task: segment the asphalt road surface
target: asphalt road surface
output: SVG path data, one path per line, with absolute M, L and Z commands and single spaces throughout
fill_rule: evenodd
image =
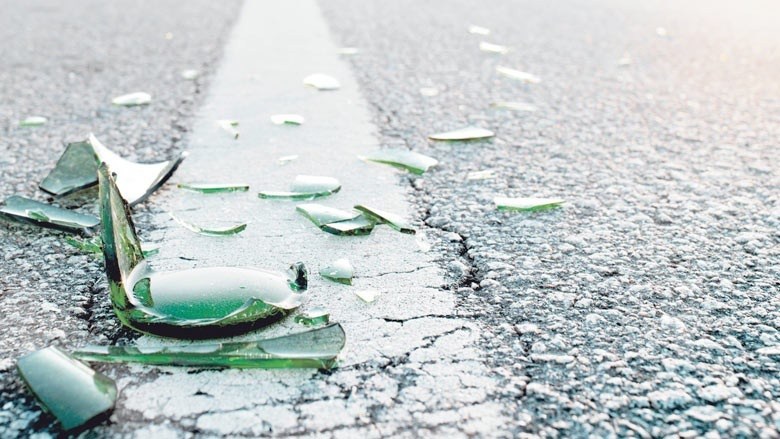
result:
M 319 4 L 335 45 L 358 47 L 359 53 L 346 58 L 368 105 L 379 145 L 410 148 L 440 159 L 439 167 L 419 178 L 398 174 L 414 219 L 433 248 L 427 253 L 443 275 L 441 294 L 453 299 L 452 311 L 401 318 L 376 316 L 384 334 L 401 334 L 360 360 L 332 373 L 187 373 L 135 366 L 97 366 L 118 381 L 124 394 L 111 421 L 93 430 L 94 435 L 161 436 L 211 435 L 438 436 L 649 437 L 774 437 L 780 435 L 780 300 L 780 146 L 780 11 L 774 2 L 623 2 L 619 1 L 357 2 L 334 0 Z M 38 196 L 35 186 L 61 149 L 61 142 L 93 130 L 121 152 L 139 161 L 157 159 L 189 145 L 199 108 L 241 5 L 200 2 L 137 4 L 17 2 L 0 17 L 1 192 Z M 2 224 L 0 231 L 0 436 L 58 434 L 57 426 L 36 407 L 13 371 L 15 357 L 49 344 L 131 342 L 136 336 L 120 328 L 106 303 L 101 262 L 67 247 L 59 234 Z M 568 200 L 561 209 L 531 214 L 497 212 L 493 196 L 551 196 Z M 497 131 L 493 140 L 455 144 L 429 142 L 426 135 L 472 124 Z M 156 105 L 132 113 L 110 107 L 110 97 L 138 89 L 153 93 Z M 164 191 L 135 209 L 137 223 L 153 226 L 167 199 Z M 524 84 L 496 74 L 497 65 L 537 74 L 539 84 Z M 497 100 L 532 103 L 536 112 L 513 112 L 490 107 Z M 46 115 L 51 121 L 39 129 L 20 129 L 15 123 L 30 114 Z M 504 55 L 479 51 L 480 40 L 508 46 Z M 204 73 L 194 84 L 177 76 L 187 67 Z M 469 172 L 493 169 L 494 179 L 466 180 Z M 490 36 L 469 34 L 469 24 L 490 28 Z M 429 288 L 424 272 L 405 275 Z M 437 96 L 423 96 L 420 88 L 438 88 Z

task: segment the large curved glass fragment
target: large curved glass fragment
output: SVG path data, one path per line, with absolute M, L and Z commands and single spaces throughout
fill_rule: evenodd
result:
M 364 216 L 381 224 L 386 224 L 395 230 L 407 234 L 415 234 L 416 230 L 399 215 L 362 205 L 357 205 L 353 207 L 364 214 Z
M 39 185 L 41 189 L 55 196 L 63 196 L 92 186 L 97 183 L 97 170 L 99 163 L 105 162 L 116 176 L 116 183 L 122 195 L 131 206 L 144 200 L 167 180 L 186 156 L 186 152 L 168 161 L 153 163 L 137 163 L 126 160 L 111 151 L 99 142 L 92 133 L 85 141 L 69 143 L 55 166 Z
M 155 347 L 119 346 L 88 346 L 73 353 L 75 357 L 86 361 L 109 362 L 132 362 L 156 365 L 172 365 L 202 367 L 235 368 L 263 368 L 267 369 L 290 368 L 307 368 L 330 369 L 336 364 L 337 357 L 344 347 L 346 340 L 345 332 L 339 323 L 319 328 L 274 338 L 243 342 L 234 342 L 210 344 L 194 344 Z
M 76 234 L 91 235 L 96 232 L 100 223 L 98 218 L 94 216 L 80 213 L 22 197 L 14 195 L 6 199 L 0 206 L 0 218 L 16 222 L 60 230 Z
M 417 175 L 421 175 L 432 167 L 438 165 L 438 160 L 428 156 L 408 150 L 396 149 L 384 149 L 360 158 L 365 160 L 390 165 L 410 172 Z
M 81 429 L 95 424 L 109 416 L 114 407 L 117 396 L 117 387 L 112 379 L 93 370 L 83 363 L 74 359 L 55 347 L 49 347 L 24 356 L 18 360 L 17 369 L 23 380 L 45 410 L 55 416 L 65 430 Z
M 293 264 L 288 275 L 259 269 L 234 267 L 216 267 L 164 272 L 154 271 L 145 260 L 128 208 L 105 164 L 101 164 L 98 172 L 99 180 L 103 249 L 112 305 L 122 323 L 138 331 L 157 335 L 187 338 L 210 338 L 242 333 L 275 321 L 300 305 L 303 290 L 307 288 L 307 271 L 302 263 Z
M 318 227 L 322 227 L 323 225 L 335 222 L 351 220 L 356 218 L 362 214 L 351 212 L 314 203 L 307 203 L 296 206 L 296 211 L 300 213 L 307 218 Z

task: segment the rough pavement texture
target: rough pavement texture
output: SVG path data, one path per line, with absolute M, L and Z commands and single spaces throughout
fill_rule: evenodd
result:
M 36 186 L 56 161 L 63 148 L 63 142 L 83 139 L 90 130 L 115 151 L 138 161 L 158 161 L 179 148 L 191 118 L 202 99 L 200 89 L 216 65 L 226 36 L 241 4 L 237 1 L 221 2 L 193 1 L 184 7 L 177 1 L 82 1 L 75 5 L 52 1 L 29 1 L 5 5 L 0 18 L 0 127 L 0 193 L 4 197 L 15 193 L 43 200 L 48 198 Z M 106 342 L 129 334 L 118 331 L 117 320 L 101 300 L 106 295 L 102 262 L 82 254 L 64 242 L 62 234 L 2 223 L 0 227 L 0 417 L 0 437 L 26 436 L 35 431 L 52 431 L 52 418 L 42 415 L 19 381 L 13 366 L 17 356 L 52 343 L 75 345 L 87 342 Z M 120 108 L 110 105 L 113 97 L 135 91 L 146 91 L 153 95 L 153 104 L 142 108 Z M 43 115 L 50 120 L 45 126 L 32 129 L 17 127 L 18 121 L 30 115 Z M 180 70 L 193 68 L 203 72 L 195 82 L 181 79 Z M 137 207 L 139 224 L 154 205 L 148 202 Z M 86 212 L 94 207 L 94 203 L 86 203 Z M 85 199 L 73 201 L 73 205 L 82 205 Z
M 780 362 L 780 301 L 780 206 L 777 138 L 780 133 L 780 61 L 777 5 L 767 2 L 652 2 L 584 1 L 546 2 L 524 1 L 464 2 L 438 1 L 354 2 L 326 1 L 322 5 L 340 44 L 362 49 L 351 61 L 374 112 L 383 145 L 404 145 L 442 160 L 438 170 L 421 178 L 409 178 L 420 215 L 430 227 L 452 233 L 464 246 L 446 247 L 440 264 L 461 275 L 460 308 L 478 311 L 489 328 L 478 345 L 489 355 L 495 378 L 502 379 L 501 391 L 483 399 L 499 405 L 512 422 L 480 426 L 485 435 L 530 433 L 543 436 L 698 437 L 777 436 L 780 432 Z M 490 203 L 494 195 L 563 197 L 571 201 L 561 210 L 535 214 L 497 213 Z M 494 141 L 459 144 L 430 143 L 425 136 L 471 123 L 498 131 Z M 495 74 L 497 64 L 520 69 L 541 76 L 542 83 L 526 86 Z M 491 110 L 491 101 L 525 101 L 539 107 L 533 114 Z M 508 45 L 512 50 L 502 57 L 478 51 L 479 40 Z M 466 181 L 468 171 L 496 169 L 494 180 Z M 422 421 L 460 427 L 455 418 L 420 415 Z M 492 29 L 489 38 L 466 33 L 469 23 Z M 420 87 L 440 87 L 439 96 L 423 97 Z M 630 65 L 618 65 L 625 55 L 631 58 Z

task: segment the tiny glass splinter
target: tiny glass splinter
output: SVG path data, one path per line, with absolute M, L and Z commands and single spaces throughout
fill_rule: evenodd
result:
M 116 97 L 112 101 L 113 104 L 119 106 L 134 106 L 145 105 L 150 103 L 152 98 L 150 94 L 143 92 L 136 92 Z
M 117 398 L 117 387 L 112 379 L 93 370 L 83 363 L 71 357 L 55 347 L 49 347 L 24 356 L 18 360 L 17 369 L 23 380 L 40 404 L 57 419 L 65 430 L 80 430 L 96 424 L 108 417 L 113 409 Z
M 323 277 L 332 281 L 348 285 L 352 285 L 352 279 L 354 274 L 354 270 L 349 260 L 345 258 L 342 258 L 335 261 L 331 264 L 321 269 L 319 273 Z
M 212 267 L 164 272 L 153 270 L 145 259 L 127 205 L 104 163 L 99 169 L 100 206 L 104 260 L 109 284 L 109 292 L 114 311 L 122 323 L 138 331 L 163 336 L 186 338 L 210 338 L 243 333 L 268 324 L 286 315 L 301 304 L 302 291 L 307 288 L 307 271 L 302 263 L 292 264 L 287 275 L 259 269 L 236 267 Z
M 73 353 L 75 357 L 86 361 L 109 362 L 131 362 L 155 365 L 169 365 L 224 368 L 261 368 L 268 369 L 291 368 L 308 368 L 329 369 L 335 366 L 338 356 L 344 347 L 346 339 L 344 331 L 339 323 L 279 337 L 249 341 L 212 344 L 195 343 L 177 346 L 171 345 L 155 347 L 145 346 L 89 346 Z
M 249 185 L 240 183 L 179 183 L 176 187 L 194 192 L 198 192 L 206 194 L 236 192 L 245 192 L 249 190 Z
M 518 198 L 496 197 L 495 196 L 494 201 L 498 210 L 503 211 L 537 211 L 546 210 L 558 207 L 566 201 L 562 199 L 552 198 Z

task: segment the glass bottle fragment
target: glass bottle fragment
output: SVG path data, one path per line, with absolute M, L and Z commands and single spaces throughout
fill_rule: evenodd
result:
M 509 48 L 505 46 L 486 42 L 482 41 L 479 46 L 480 50 L 486 52 L 500 54 L 505 54 L 509 52 Z
M 0 218 L 15 222 L 60 230 L 75 234 L 90 235 L 97 232 L 100 222 L 98 218 L 91 215 L 83 214 L 30 199 L 14 195 L 6 199 L 0 206 Z
M 340 82 L 336 79 L 331 76 L 324 74 L 320 73 L 316 73 L 308 76 L 303 79 L 303 83 L 307 86 L 313 87 L 319 90 L 335 90 L 340 88 Z
M 299 324 L 306 326 L 318 326 L 325 325 L 329 323 L 330 315 L 324 308 L 319 307 L 315 307 L 305 312 L 295 316 L 294 321 Z
M 47 123 L 47 118 L 40 116 L 29 116 L 18 123 L 22 127 L 32 127 L 41 126 Z
M 112 104 L 119 106 L 134 106 L 145 105 L 150 103 L 152 98 L 151 95 L 145 92 L 136 92 L 127 94 L 116 97 L 112 100 Z
M 187 190 L 207 194 L 237 192 L 245 192 L 249 190 L 249 185 L 241 183 L 179 183 L 176 187 Z
M 532 74 L 514 69 L 501 66 L 497 66 L 496 71 L 500 74 L 506 77 L 526 83 L 535 84 L 541 82 L 541 80 L 539 77 Z
M 309 200 L 330 195 L 337 192 L 341 189 L 341 185 L 337 179 L 330 177 L 299 175 L 295 179 L 291 185 L 290 191 L 263 191 L 258 194 L 258 198 L 271 199 Z
M 108 417 L 113 409 L 117 398 L 117 387 L 112 379 L 93 370 L 83 363 L 71 357 L 55 347 L 49 347 L 24 356 L 18 360 L 17 369 L 23 380 L 43 408 L 54 416 L 66 431 L 82 429 L 98 423 Z
M 429 138 L 433 140 L 454 141 L 475 140 L 493 137 L 495 133 L 489 130 L 477 127 L 471 127 L 471 126 L 447 132 L 436 133 L 429 136 Z
M 495 197 L 494 202 L 498 210 L 503 211 L 540 211 L 559 207 L 565 200 L 557 198 L 537 198 L 533 197 L 521 198 Z
M 408 150 L 398 149 L 383 149 L 361 157 L 364 160 L 390 165 L 410 172 L 417 175 L 421 175 L 438 164 L 438 160 L 428 156 Z
M 354 219 L 329 223 L 321 226 L 321 230 L 331 234 L 345 236 L 356 236 L 369 235 L 374 229 L 376 222 L 362 214 Z
M 307 218 L 318 227 L 321 227 L 326 224 L 354 219 L 361 215 L 360 213 L 346 211 L 330 207 L 315 203 L 307 203 L 296 206 L 296 211 L 298 212 Z
M 363 301 L 367 303 L 371 303 L 375 301 L 379 294 L 376 290 L 355 290 L 354 293 Z
M 409 234 L 415 234 L 416 230 L 408 223 L 403 218 L 398 215 L 362 205 L 357 205 L 353 207 L 362 213 L 367 217 L 381 224 L 386 224 L 392 228 L 402 233 Z
M 347 285 L 351 285 L 354 274 L 354 269 L 348 259 L 344 258 L 340 258 L 329 265 L 321 269 L 319 273 L 323 277 L 330 280 Z
M 173 220 L 185 228 L 193 232 L 206 236 L 211 236 L 215 237 L 235 235 L 245 230 L 248 224 L 244 223 L 224 228 L 204 228 L 182 220 L 171 212 L 169 214 Z
M 236 127 L 238 128 L 239 122 L 235 120 L 218 120 L 217 123 L 218 126 L 232 137 L 237 140 L 240 134 Z
M 171 345 L 155 347 L 117 346 L 89 346 L 72 353 L 75 357 L 85 361 L 108 362 L 131 362 L 155 365 L 170 365 L 200 367 L 233 368 L 261 368 L 268 369 L 291 368 L 308 368 L 329 369 L 335 366 L 338 356 L 343 349 L 346 341 L 345 333 L 341 325 L 337 323 L 280 337 L 240 342 L 210 343 L 194 343 L 183 345 Z

